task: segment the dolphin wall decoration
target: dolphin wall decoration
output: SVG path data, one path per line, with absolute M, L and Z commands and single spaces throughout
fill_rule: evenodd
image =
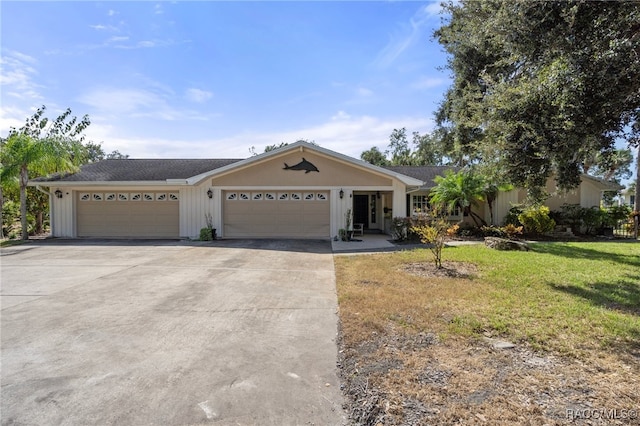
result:
M 282 169 L 287 170 L 305 170 L 305 174 L 313 171 L 318 172 L 320 172 L 319 171 L 315 165 L 308 161 L 303 157 L 301 162 L 292 166 L 290 166 L 286 163 L 284 163 L 285 167 Z

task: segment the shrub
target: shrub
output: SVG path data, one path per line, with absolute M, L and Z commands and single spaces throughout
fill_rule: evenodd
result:
M 560 215 L 561 219 L 559 223 L 570 226 L 574 232 L 580 232 L 582 227 L 584 214 L 584 209 L 578 204 L 566 204 L 566 203 L 561 206 Z
M 200 233 L 199 237 L 200 241 L 211 241 L 213 240 L 212 235 L 212 229 L 208 227 L 206 227 L 200 229 Z
M 502 238 L 506 236 L 503 229 L 499 227 L 491 225 L 493 226 L 483 226 L 480 228 L 481 234 L 484 237 L 497 237 Z
M 422 224 L 410 227 L 412 232 L 419 236 L 421 242 L 425 244 L 430 244 L 430 248 L 436 268 L 442 268 L 442 250 L 448 233 L 452 232 L 452 228 L 447 220 L 442 217 L 435 217 L 427 224 Z
M 516 226 L 512 224 L 507 224 L 502 228 L 508 239 L 517 239 L 518 236 L 522 234 L 523 230 L 523 226 Z
M 530 234 L 539 235 L 552 231 L 555 228 L 556 222 L 548 216 L 550 211 L 547 206 L 535 206 L 525 209 L 518 217 L 518 219 L 522 224 L 526 232 Z
M 19 225 L 20 213 L 20 204 L 10 200 L 6 200 L 2 208 L 2 223 L 3 235 L 8 236 L 9 238 L 13 235 L 18 235 L 15 231 L 16 225 Z
M 408 222 L 409 218 L 395 217 L 391 223 L 391 232 L 392 236 L 395 241 L 403 241 L 407 239 L 408 231 Z
M 523 208 L 520 206 L 512 206 L 507 214 L 504 219 L 504 225 L 512 224 L 512 225 L 516 226 L 520 226 L 524 225 L 520 222 L 519 217 L 519 215 L 523 213 Z
M 598 207 L 594 207 L 590 208 L 585 208 L 583 214 L 583 223 L 585 227 L 585 234 L 591 234 L 595 233 L 597 229 L 601 228 L 607 219 L 607 212 L 603 210 Z
M 431 217 L 424 213 L 419 213 L 411 217 L 396 217 L 392 220 L 391 229 L 392 238 L 397 241 L 420 241 L 421 237 L 412 229 L 424 226 L 429 224 Z

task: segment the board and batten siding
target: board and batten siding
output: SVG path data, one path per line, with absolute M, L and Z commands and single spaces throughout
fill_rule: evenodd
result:
M 61 188 L 51 187 L 49 192 L 53 195 L 51 197 L 51 220 L 52 236 L 62 238 L 74 238 L 76 235 L 74 223 L 75 214 L 74 207 L 74 191 L 67 188 Z M 62 191 L 63 195 L 62 198 L 57 198 L 54 194 L 57 189 Z
M 503 191 L 499 192 L 493 204 L 493 221 L 492 225 L 501 226 L 510 209 L 519 202 L 519 197 L 518 190 L 512 190 L 510 191 Z M 491 214 L 487 205 L 484 211 L 484 218 L 487 223 L 491 223 Z M 484 203 L 486 206 L 486 201 Z
M 180 189 L 180 236 L 187 238 L 198 239 L 201 228 L 206 227 L 206 214 L 210 214 L 213 220 L 213 227 L 220 231 L 221 227 L 221 199 L 222 195 L 219 188 L 211 188 L 214 196 L 210 199 L 207 194 L 210 187 L 206 185 L 200 185 L 192 187 L 184 187 Z

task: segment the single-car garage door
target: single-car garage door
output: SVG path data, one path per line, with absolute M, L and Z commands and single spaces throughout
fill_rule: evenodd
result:
M 250 237 L 255 238 L 330 238 L 330 212 L 329 193 L 321 191 L 275 191 L 271 192 L 259 191 L 225 191 L 223 212 L 224 236 L 230 238 Z
M 79 237 L 116 237 L 139 238 L 179 238 L 179 210 L 178 193 L 154 192 L 83 192 L 78 194 L 77 210 L 77 233 Z

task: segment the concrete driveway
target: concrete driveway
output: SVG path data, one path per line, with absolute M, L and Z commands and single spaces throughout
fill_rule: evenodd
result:
M 265 241 L 218 241 L 208 244 L 177 242 L 51 241 L 4 248 L 1 257 L 1 412 L 2 424 L 40 425 L 44 424 L 195 425 L 201 424 L 242 425 L 336 425 L 346 423 L 336 368 L 337 306 L 333 260 L 329 241 Z

